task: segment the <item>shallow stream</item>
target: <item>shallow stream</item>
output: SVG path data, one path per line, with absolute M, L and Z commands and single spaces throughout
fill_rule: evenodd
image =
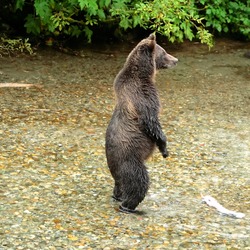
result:
M 210 51 L 203 44 L 187 43 L 168 47 L 167 51 L 181 60 L 175 69 L 159 71 L 156 78 L 162 104 L 161 123 L 169 141 L 170 158 L 163 159 L 157 150 L 147 163 L 151 181 L 150 191 L 138 208 L 143 213 L 139 215 L 129 215 L 117 212 L 118 204 L 111 199 L 113 181 L 107 168 L 104 150 L 104 137 L 106 128 L 113 110 L 114 102 L 112 86 L 114 78 L 122 66 L 128 54 L 135 44 L 94 46 L 81 50 L 77 57 L 48 49 L 38 50 L 35 56 L 4 57 L 0 58 L 0 83 L 26 83 L 43 85 L 40 87 L 20 88 L 0 87 L 0 249 L 169 249 L 250 249 L 250 70 L 250 59 L 243 57 L 243 53 L 250 50 L 250 44 L 226 40 L 218 40 L 215 47 Z M 226 208 L 245 213 L 245 218 L 237 219 L 221 215 L 217 210 L 202 203 L 201 195 L 211 195 Z

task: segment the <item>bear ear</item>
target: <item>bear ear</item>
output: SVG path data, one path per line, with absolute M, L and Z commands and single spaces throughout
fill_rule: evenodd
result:
M 149 35 L 148 39 L 151 40 L 155 41 L 156 39 L 155 33 L 153 33 Z
M 149 41 L 148 46 L 152 51 L 154 50 L 156 43 L 156 39 L 154 38 L 156 38 L 154 33 L 152 34 L 150 34 L 150 36 L 148 38 Z

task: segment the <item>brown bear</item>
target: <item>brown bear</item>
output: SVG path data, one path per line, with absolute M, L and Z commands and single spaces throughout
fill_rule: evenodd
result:
M 116 99 L 116 105 L 110 122 L 106 132 L 106 151 L 107 163 L 115 183 L 112 197 L 116 200 L 122 202 L 119 208 L 120 211 L 127 213 L 134 213 L 137 206 L 144 198 L 149 187 L 149 176 L 144 162 L 153 152 L 156 145 L 164 158 L 168 156 L 166 145 L 166 138 L 162 130 L 158 117 L 160 106 L 157 90 L 154 82 L 155 74 L 157 69 L 168 68 L 175 66 L 179 60 L 170 55 L 160 46 L 156 42 L 155 34 L 151 34 L 148 38 L 142 40 L 131 52 L 128 56 L 123 68 L 116 77 L 114 83 L 114 87 Z

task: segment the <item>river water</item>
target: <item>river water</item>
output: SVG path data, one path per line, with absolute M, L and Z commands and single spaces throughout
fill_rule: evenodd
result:
M 117 211 L 119 204 L 111 199 L 113 181 L 107 168 L 104 150 L 104 141 L 105 131 L 114 107 L 113 79 L 121 68 L 128 54 L 135 44 L 122 44 L 93 46 L 83 49 L 75 56 L 55 51 L 48 48 L 38 50 L 35 56 L 0 57 L 0 83 L 21 83 L 40 84 L 40 87 L 20 88 L 6 87 L 0 89 L 0 196 L 1 222 L 0 233 L 0 249 L 212 249 L 250 249 L 250 77 L 250 60 L 242 55 L 250 49 L 250 44 L 227 40 L 217 40 L 214 48 L 210 51 L 204 46 L 197 43 L 186 43 L 168 46 L 166 50 L 179 59 L 179 64 L 174 69 L 158 71 L 156 80 L 161 100 L 162 109 L 160 117 L 163 129 L 168 138 L 170 157 L 164 160 L 157 150 L 147 163 L 151 185 L 147 196 L 137 209 L 143 212 L 138 215 L 127 215 Z M 227 209 L 245 213 L 245 217 L 241 219 L 232 218 L 221 214 L 214 208 L 201 202 L 204 195 L 211 195 Z

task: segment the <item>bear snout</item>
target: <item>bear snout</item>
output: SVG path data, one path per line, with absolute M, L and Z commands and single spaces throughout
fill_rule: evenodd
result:
M 179 60 L 176 58 L 175 57 L 173 61 L 174 65 L 178 65 L 177 64 Z
M 167 68 L 170 68 L 176 66 L 178 62 L 178 59 L 173 56 L 169 54 L 167 54 L 167 62 L 168 60 L 167 64 Z

